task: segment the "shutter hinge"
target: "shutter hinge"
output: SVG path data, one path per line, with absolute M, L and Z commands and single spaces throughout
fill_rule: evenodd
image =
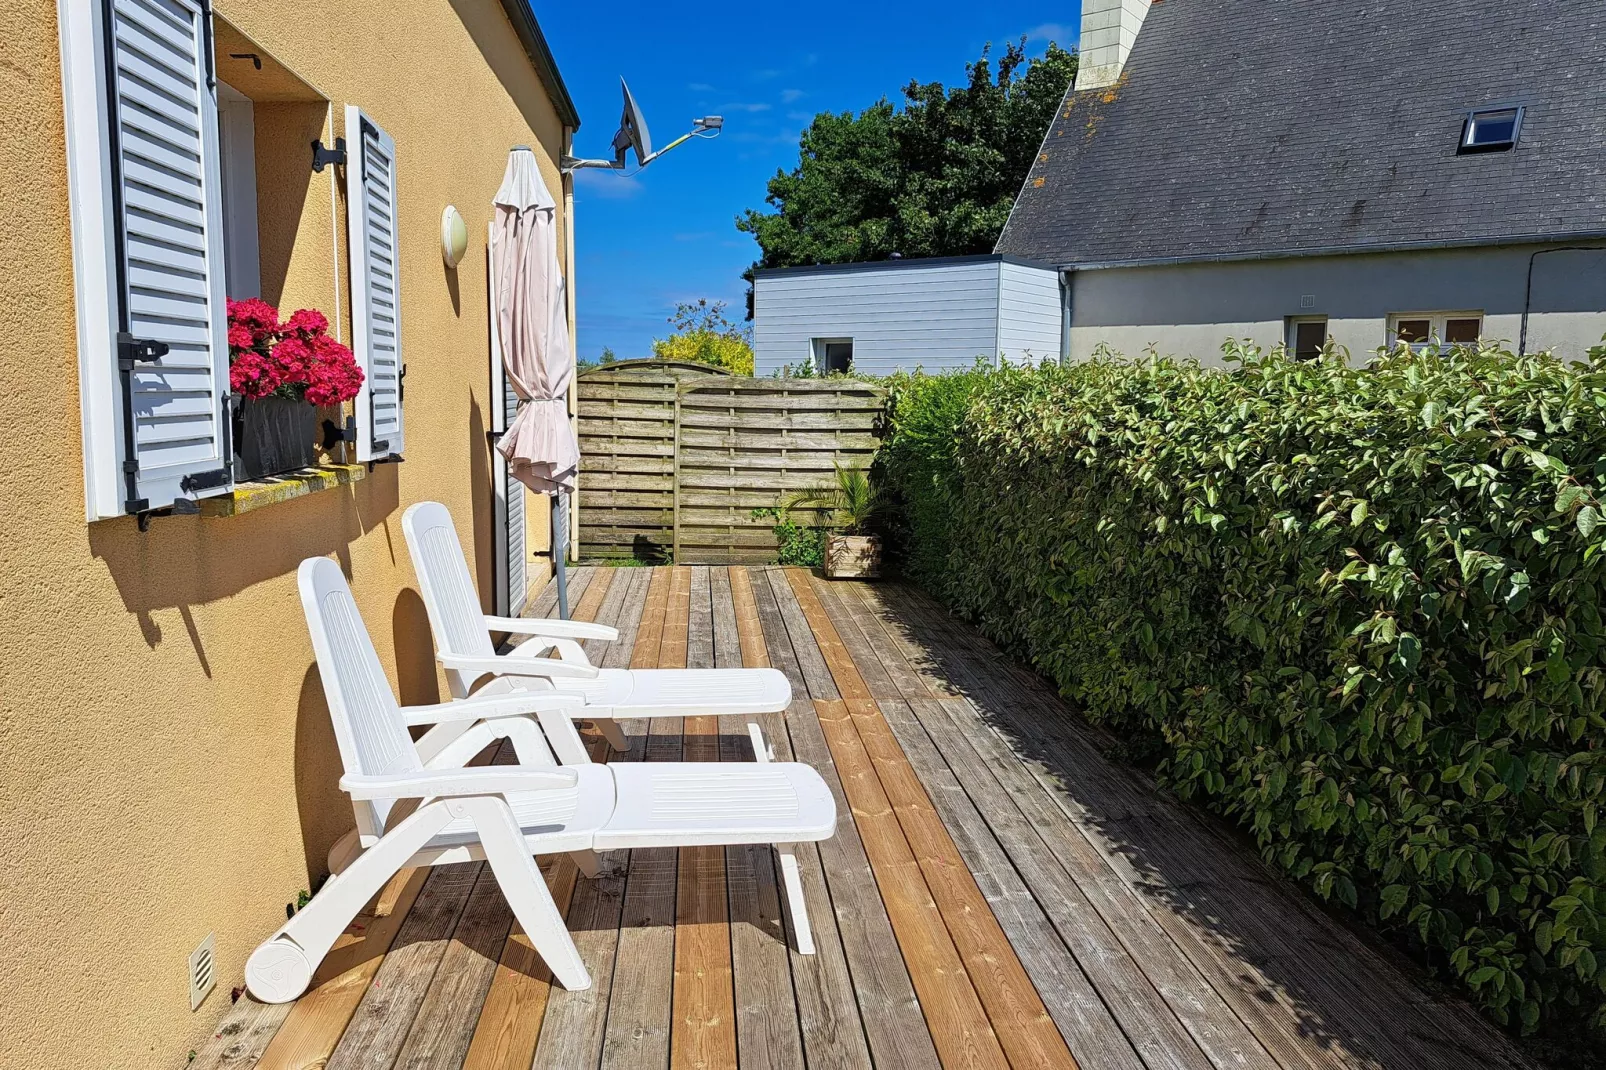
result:
M 134 370 L 136 364 L 157 362 L 170 351 L 169 345 L 163 342 L 149 339 L 138 339 L 126 331 L 121 331 L 116 335 L 118 367 L 120 371 L 129 372 Z
M 343 428 L 327 418 L 322 423 L 323 438 L 322 443 L 325 450 L 333 449 L 335 445 L 344 442 L 356 443 L 358 439 L 355 417 L 347 417 Z
M 334 148 L 326 148 L 320 139 L 311 142 L 313 152 L 312 167 L 313 172 L 321 173 L 327 165 L 332 164 L 339 166 L 347 166 L 347 157 L 346 140 L 342 137 L 336 137 L 334 141 Z
M 180 480 L 180 489 L 191 493 L 201 490 L 209 489 L 226 484 L 230 480 L 231 471 L 229 465 L 219 469 L 206 472 L 188 474 Z

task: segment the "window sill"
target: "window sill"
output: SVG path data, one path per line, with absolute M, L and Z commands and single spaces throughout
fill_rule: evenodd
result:
M 322 464 L 262 480 L 236 484 L 232 493 L 206 498 L 200 502 L 200 514 L 206 517 L 224 517 L 233 516 L 362 480 L 369 473 L 365 464 Z

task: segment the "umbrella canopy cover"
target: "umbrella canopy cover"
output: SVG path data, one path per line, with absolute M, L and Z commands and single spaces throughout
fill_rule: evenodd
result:
M 517 414 L 497 445 L 515 477 L 539 493 L 573 492 L 580 455 L 567 412 L 567 396 L 574 369 L 568 330 L 565 281 L 559 267 L 555 201 L 540 174 L 534 153 L 525 147 L 511 151 L 504 179 L 493 201 L 494 216 L 491 233 L 491 281 L 501 353 L 507 376 L 520 400 Z

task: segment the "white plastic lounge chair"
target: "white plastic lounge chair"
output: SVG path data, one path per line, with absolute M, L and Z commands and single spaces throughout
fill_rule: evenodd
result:
M 424 707 L 399 707 L 340 569 L 329 558 L 304 561 L 298 576 L 301 595 L 345 773 L 339 784 L 353 799 L 361 847 L 306 906 L 251 954 L 246 967 L 247 986 L 257 999 L 276 1004 L 299 998 L 331 946 L 357 913 L 400 869 L 482 859 L 487 860 L 514 914 L 557 980 L 570 990 L 588 988 L 591 980 L 533 859 L 537 854 L 647 847 L 818 841 L 835 831 L 835 805 L 829 790 L 815 770 L 797 763 L 647 763 L 554 765 L 531 714 L 556 735 L 573 734 L 569 696 L 528 691 Z M 406 729 L 470 711 L 478 721 L 426 766 Z M 513 742 L 520 765 L 449 767 L 446 759 L 467 760 L 474 735 L 482 735 L 480 747 L 494 739 L 493 724 Z M 417 809 L 399 818 L 396 803 L 417 800 Z M 792 909 L 806 921 L 798 895 Z
M 484 615 L 455 529 L 444 505 L 423 501 L 406 509 L 402 524 L 434 636 L 437 653 L 454 697 L 467 697 L 478 678 L 488 674 L 509 679 L 510 687 L 541 690 L 548 686 L 583 696 L 586 705 L 575 716 L 595 722 L 612 747 L 624 751 L 629 745 L 617 723 L 620 719 L 772 713 L 787 709 L 792 695 L 786 676 L 776 669 L 593 669 L 575 639 L 617 639 L 617 630 L 596 624 L 557 620 L 495 617 Z M 533 637 L 508 654 L 498 656 L 489 636 L 492 631 L 519 633 Z M 551 651 L 557 659 L 541 656 Z

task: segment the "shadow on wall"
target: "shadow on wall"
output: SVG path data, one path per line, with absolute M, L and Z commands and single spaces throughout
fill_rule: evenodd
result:
M 337 785 L 343 770 L 318 669 L 312 664 L 303 678 L 296 717 L 294 762 L 295 792 L 308 877 L 315 885 L 328 870 L 327 856 L 331 846 L 354 825 L 350 801 Z
M 556 113 L 517 36 L 499 5 L 468 0 L 451 0 L 451 6 L 478 50 L 532 131 L 559 136 L 561 127 Z M 551 158 L 558 157 L 561 145 L 547 145 Z
M 327 106 L 324 102 L 257 102 L 254 108 L 261 297 L 276 308 L 282 299 L 301 224 L 311 179 L 328 180 L 308 172 L 308 144 L 323 137 Z M 322 227 L 318 234 L 327 235 L 328 221 L 312 220 L 308 225 Z M 333 319 L 333 308 L 323 309 Z
M 178 609 L 202 669 L 210 676 L 210 664 L 190 608 L 231 597 L 259 583 L 294 572 L 304 558 L 333 554 L 350 576 L 349 545 L 377 526 L 384 528 L 393 561 L 396 551 L 386 520 L 397 509 L 398 495 L 396 466 L 383 465 L 345 492 L 325 491 L 231 518 L 156 517 L 146 532 L 140 532 L 133 517 L 103 521 L 89 525 L 90 554 L 103 562 L 128 612 L 134 615 L 147 645 L 154 649 L 167 637 L 153 615 L 158 610 Z M 300 620 L 299 605 L 285 605 L 286 619 Z

